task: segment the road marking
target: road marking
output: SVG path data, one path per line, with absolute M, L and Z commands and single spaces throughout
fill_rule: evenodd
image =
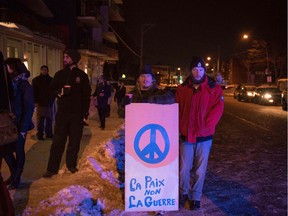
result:
M 267 128 L 261 126 L 257 124 L 245 119 L 235 115 L 233 113 L 225 111 L 225 113 L 226 113 L 234 117 L 235 117 L 240 120 L 243 121 L 249 125 L 252 126 L 256 127 L 272 134 L 278 137 L 283 138 L 282 136 L 275 132 L 274 132 Z

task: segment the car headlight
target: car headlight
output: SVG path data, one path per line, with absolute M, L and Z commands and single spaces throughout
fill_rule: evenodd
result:
M 272 96 L 271 94 L 267 93 L 264 95 L 265 100 L 266 99 L 270 99 Z
M 251 97 L 252 96 L 254 96 L 254 92 L 247 92 L 247 95 Z

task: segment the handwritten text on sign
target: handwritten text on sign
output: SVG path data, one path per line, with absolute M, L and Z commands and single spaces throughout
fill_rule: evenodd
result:
M 125 121 L 125 211 L 148 211 L 163 210 L 167 211 L 178 210 L 178 171 L 179 167 L 178 158 L 178 104 L 167 105 L 147 104 L 131 104 L 126 106 Z

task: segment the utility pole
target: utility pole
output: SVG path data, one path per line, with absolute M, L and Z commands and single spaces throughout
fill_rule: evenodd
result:
M 220 72 L 220 57 L 221 49 L 220 51 L 221 48 L 219 44 L 218 46 L 218 52 L 217 65 L 217 72 Z
M 143 67 L 143 56 L 144 40 L 144 35 L 145 31 L 146 31 L 155 25 L 156 24 L 142 24 L 141 27 L 140 42 L 140 71 Z M 146 30 L 145 28 L 146 26 Z
M 269 71 L 269 58 L 268 51 L 267 42 L 266 41 L 264 42 L 265 46 L 266 58 L 266 63 L 268 73 Z

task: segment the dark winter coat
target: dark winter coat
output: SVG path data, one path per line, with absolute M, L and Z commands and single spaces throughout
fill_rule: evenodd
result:
M 172 92 L 159 89 L 155 86 L 152 86 L 152 87 L 145 91 L 141 91 L 138 87 L 136 87 L 129 93 L 133 94 L 132 101 L 132 103 L 145 103 L 164 104 L 171 104 L 175 103 L 175 98 Z
M 32 87 L 33 85 L 35 103 L 43 107 L 50 107 L 50 109 L 53 105 L 55 97 L 50 94 L 49 88 L 53 78 L 48 74 L 45 75 L 41 74 L 39 76 L 35 77 L 32 81 Z
M 97 97 L 97 107 L 101 109 L 105 109 L 108 108 L 108 100 L 111 96 L 111 86 L 106 84 L 105 82 L 103 83 L 98 83 L 96 87 L 95 92 L 93 94 L 94 97 Z
M 12 110 L 16 117 L 15 121 L 18 128 L 19 132 L 25 132 L 25 133 L 33 128 L 34 126 L 32 122 L 32 118 L 34 110 L 34 98 L 33 89 L 27 79 L 22 76 L 21 78 L 12 80 L 14 93 L 12 101 Z
M 83 118 L 87 118 L 89 110 L 90 104 L 90 99 L 91 89 L 88 77 L 86 73 L 75 66 L 71 71 L 70 68 L 65 68 L 57 72 L 54 77 L 51 84 L 50 89 L 52 93 L 56 98 L 58 96 L 57 102 L 58 113 L 77 114 L 83 115 Z M 58 95 L 60 94 L 62 89 L 66 85 L 71 85 L 71 90 L 69 95 L 64 95 L 60 97 Z

